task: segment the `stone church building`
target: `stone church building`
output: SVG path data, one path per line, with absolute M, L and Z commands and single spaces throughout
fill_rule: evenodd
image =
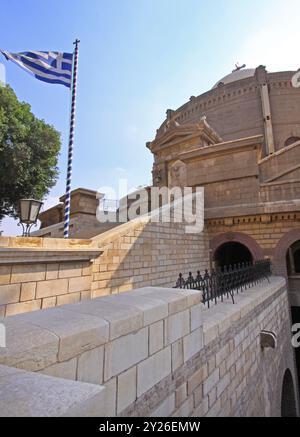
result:
M 176 110 L 167 109 L 167 118 L 158 129 L 154 140 L 146 145 L 154 156 L 153 177 L 153 186 L 205 187 L 205 220 L 210 239 L 210 251 L 211 265 L 223 266 L 242 261 L 257 260 L 267 257 L 272 260 L 274 273 L 289 277 L 291 306 L 300 306 L 299 286 L 300 282 L 300 163 L 300 88 L 293 87 L 291 80 L 295 72 L 291 71 L 268 73 L 264 66 L 253 69 L 237 69 L 222 79 L 209 91 L 197 97 L 192 96 L 189 101 Z M 72 193 L 71 224 L 71 237 L 90 238 L 111 228 L 114 224 L 99 224 L 94 215 L 98 204 L 94 190 L 78 189 Z M 42 213 L 40 217 L 42 229 L 34 235 L 52 237 L 62 236 L 63 226 L 63 196 L 60 204 Z
M 153 174 L 153 187 L 169 186 L 205 187 L 205 223 L 209 238 L 211 267 L 228 265 L 246 261 L 271 258 L 273 273 L 288 278 L 290 304 L 294 323 L 300 322 L 300 89 L 292 86 L 293 71 L 269 73 L 263 65 L 254 69 L 237 69 L 217 82 L 212 89 L 197 97 L 191 96 L 189 100 L 176 110 L 168 109 L 165 120 L 157 130 L 154 140 L 146 144 L 154 157 Z M 97 200 L 95 191 L 78 189 L 72 192 L 71 223 L 71 236 L 78 238 L 90 238 L 112 228 L 115 224 L 100 224 L 96 219 Z M 41 228 L 35 236 L 60 237 L 63 233 L 63 208 L 64 196 L 60 204 L 41 214 Z
M 101 194 L 81 187 L 72 192 L 70 239 L 56 238 L 63 237 L 64 195 L 57 205 L 40 214 L 41 229 L 29 238 L 0 237 L 0 325 L 8 331 L 8 348 L 0 348 L 0 389 L 5 388 L 0 404 L 0 415 L 67 415 L 180 417 L 251 416 L 296 416 L 298 408 L 297 371 L 300 381 L 300 348 L 292 349 L 290 308 L 294 323 L 300 323 L 300 163 L 300 89 L 292 85 L 293 71 L 268 73 L 264 66 L 253 69 L 238 68 L 222 79 L 209 91 L 191 99 L 177 110 L 167 110 L 167 116 L 146 148 L 153 154 L 153 187 L 204 187 L 205 205 L 205 230 L 189 235 L 181 222 L 154 222 L 146 215 L 125 223 L 100 223 L 96 216 L 99 202 L 106 206 Z M 273 275 L 235 295 L 235 305 L 228 299 L 208 307 L 201 291 L 174 289 L 178 275 L 249 261 L 259 261 L 265 258 L 272 260 Z M 116 214 L 129 213 L 121 204 L 114 203 Z M 74 405 L 74 392 L 79 405 Z M 28 397 L 28 380 L 31 390 Z

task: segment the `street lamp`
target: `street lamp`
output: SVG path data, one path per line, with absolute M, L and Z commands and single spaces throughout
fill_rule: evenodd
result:
M 40 210 L 43 204 L 43 202 L 33 199 L 21 199 L 19 202 L 20 225 L 22 226 L 23 232 L 23 237 L 29 237 L 32 226 L 36 224 Z

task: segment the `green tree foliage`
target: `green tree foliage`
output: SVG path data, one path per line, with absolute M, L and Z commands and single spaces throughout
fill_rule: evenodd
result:
M 58 172 L 57 164 L 60 147 L 60 135 L 53 127 L 38 119 L 32 114 L 30 105 L 19 102 L 11 86 L 0 87 L 0 220 L 5 215 L 15 216 L 19 199 L 32 197 L 41 201 L 57 180 Z

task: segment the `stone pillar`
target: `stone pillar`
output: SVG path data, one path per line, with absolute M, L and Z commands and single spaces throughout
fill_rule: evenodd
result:
M 172 118 L 175 111 L 171 109 L 167 109 L 166 113 L 167 121 L 170 121 Z
M 275 150 L 273 130 L 270 104 L 269 93 L 267 78 L 267 72 L 265 66 L 259 66 L 256 70 L 255 74 L 259 85 L 262 105 L 262 109 L 264 122 L 265 140 L 266 150 L 266 155 L 274 154 Z

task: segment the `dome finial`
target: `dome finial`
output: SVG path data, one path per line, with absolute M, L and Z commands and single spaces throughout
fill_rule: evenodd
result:
M 246 68 L 246 64 L 243 64 L 241 67 L 238 62 L 235 64 L 235 66 L 236 68 L 232 71 L 233 73 L 240 70 L 244 68 Z
M 231 73 L 221 79 L 217 82 L 213 88 L 214 89 L 219 88 L 217 87 L 222 86 L 245 79 L 253 78 L 255 74 L 255 69 L 247 69 L 245 65 L 239 66 L 237 63 L 237 68 Z

